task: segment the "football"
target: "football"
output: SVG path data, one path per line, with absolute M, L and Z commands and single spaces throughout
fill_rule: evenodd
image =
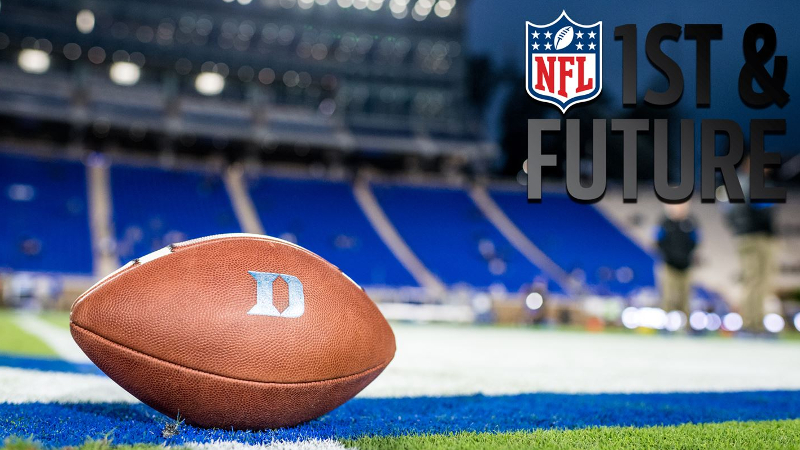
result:
M 570 45 L 574 37 L 574 29 L 570 26 L 565 26 L 556 33 L 554 41 L 555 49 L 558 50 L 564 49 Z
M 103 372 L 138 399 L 165 415 L 197 426 L 242 429 L 259 429 L 292 426 L 326 414 L 354 396 L 379 375 L 394 357 L 395 341 L 391 327 L 365 291 L 338 268 L 317 255 L 297 245 L 278 239 L 259 235 L 231 234 L 213 236 L 175 244 L 132 261 L 97 283 L 75 301 L 70 314 L 70 329 L 75 341 Z

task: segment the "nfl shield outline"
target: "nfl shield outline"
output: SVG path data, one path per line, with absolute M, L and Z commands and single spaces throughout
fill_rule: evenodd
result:
M 544 25 L 538 25 L 526 20 L 525 28 L 526 38 L 526 64 L 525 73 L 526 91 L 531 98 L 540 102 L 549 103 L 558 107 L 563 115 L 570 106 L 581 103 L 590 101 L 598 97 L 602 90 L 602 21 L 587 25 L 576 22 L 568 16 L 564 9 L 562 12 L 556 19 L 549 23 Z M 531 61 L 531 33 L 529 32 L 531 28 L 540 29 L 547 28 L 557 23 L 564 17 L 571 23 L 577 27 L 582 28 L 595 27 L 599 28 L 598 38 L 597 63 L 597 76 L 595 82 L 595 89 L 584 97 L 579 96 L 563 101 L 531 91 L 531 76 L 532 72 Z

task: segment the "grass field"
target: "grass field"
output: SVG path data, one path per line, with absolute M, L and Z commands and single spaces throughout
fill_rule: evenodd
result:
M 45 311 L 39 314 L 39 318 L 64 329 L 67 330 L 69 329 L 69 311 Z
M 70 450 L 109 450 L 113 448 L 115 450 L 137 450 L 162 449 L 165 447 L 159 446 L 139 444 L 135 445 L 123 445 L 115 446 L 111 440 L 88 440 L 86 443 L 78 447 L 69 447 Z M 24 439 L 13 437 L 4 440 L 2 450 L 43 450 L 42 446 L 36 442 L 29 439 Z
M 795 449 L 800 448 L 800 420 L 749 422 L 731 422 L 707 424 L 688 424 L 677 426 L 660 426 L 640 428 L 630 427 L 598 427 L 570 430 L 542 430 L 527 432 L 495 433 L 469 433 L 414 435 L 395 437 L 369 437 L 341 442 L 345 447 L 365 450 L 402 449 L 412 450 L 455 449 L 657 449 L 665 448 L 674 449 Z M 163 445 L 114 445 L 111 437 L 107 440 L 90 440 L 78 447 L 64 447 L 73 450 L 151 450 L 164 449 Z M 16 438 L 5 439 L 2 450 L 41 450 L 41 446 L 34 441 Z M 298 449 L 305 448 L 296 443 L 275 443 L 274 448 Z M 170 447 L 179 449 L 194 447 L 190 445 L 183 447 Z
M 15 319 L 15 313 L 8 311 L 0 310 L 0 353 L 4 353 L 41 356 L 55 356 L 56 354 L 51 348 L 38 338 L 25 331 L 16 324 Z
M 496 449 L 617 449 L 623 448 L 638 449 L 668 448 L 673 449 L 754 449 L 767 448 L 780 449 L 800 449 L 800 419 L 768 422 L 732 422 L 694 425 L 690 424 L 671 427 L 625 428 L 606 427 L 571 430 L 549 430 L 509 433 L 462 433 L 451 435 L 410 436 L 389 438 L 371 437 L 348 442 L 347 445 L 363 449 L 477 449 L 481 448 Z
M 347 442 L 347 445 L 361 449 L 576 449 L 656 449 L 660 448 L 681 449 L 800 449 L 800 420 L 760 422 L 730 422 L 714 424 L 689 424 L 677 426 L 636 428 L 632 427 L 600 427 L 570 430 L 545 430 L 529 432 L 499 433 L 462 433 L 451 435 L 436 435 L 393 437 L 371 437 Z

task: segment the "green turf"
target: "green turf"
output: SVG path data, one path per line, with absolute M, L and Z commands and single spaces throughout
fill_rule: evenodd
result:
M 800 449 L 800 420 L 748 422 L 730 422 L 714 424 L 689 424 L 677 426 L 637 428 L 631 427 L 597 427 L 574 430 L 540 430 L 531 432 L 493 433 L 462 433 L 447 435 L 431 435 L 395 437 L 369 437 L 342 442 L 348 447 L 364 450 L 377 449 L 425 450 L 432 449 L 615 449 L 720 449 Z M 112 439 L 89 440 L 77 447 L 67 447 L 63 450 L 163 450 L 164 446 L 145 444 L 115 446 Z M 31 440 L 12 437 L 5 440 L 0 450 L 43 450 L 39 444 Z M 177 450 L 182 447 L 170 447 Z
M 147 444 L 125 445 L 113 445 L 113 439 L 103 439 L 101 440 L 88 440 L 83 444 L 77 447 L 64 447 L 65 450 L 159 450 L 163 450 L 165 446 Z M 35 442 L 29 439 L 22 439 L 15 437 L 11 437 L 4 440 L 1 450 L 43 450 L 42 446 Z M 183 450 L 185 447 L 168 447 L 173 450 Z
M 56 356 L 56 353 L 46 344 L 37 337 L 30 334 L 19 327 L 15 321 L 15 313 L 7 310 L 0 310 L 0 353 L 11 353 L 27 355 L 44 356 Z
M 39 318 L 47 322 L 57 326 L 66 330 L 69 330 L 69 311 L 45 311 L 39 314 Z
M 641 428 L 599 427 L 574 430 L 544 430 L 529 432 L 497 433 L 461 433 L 450 435 L 431 435 L 396 437 L 369 437 L 346 442 L 346 446 L 364 449 L 468 449 L 631 449 L 796 449 L 800 448 L 800 420 L 752 422 L 730 422 L 715 424 L 690 424 L 678 426 Z

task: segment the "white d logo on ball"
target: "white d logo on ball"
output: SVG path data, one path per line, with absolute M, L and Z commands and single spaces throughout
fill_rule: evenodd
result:
M 302 316 L 304 312 L 304 296 L 302 283 L 297 277 L 290 275 L 249 271 L 248 272 L 257 282 L 257 302 L 255 306 L 247 312 L 248 315 L 259 315 L 289 318 L 296 318 Z M 288 284 L 289 298 L 289 306 L 282 312 L 278 311 L 273 302 L 273 283 L 279 276 Z

